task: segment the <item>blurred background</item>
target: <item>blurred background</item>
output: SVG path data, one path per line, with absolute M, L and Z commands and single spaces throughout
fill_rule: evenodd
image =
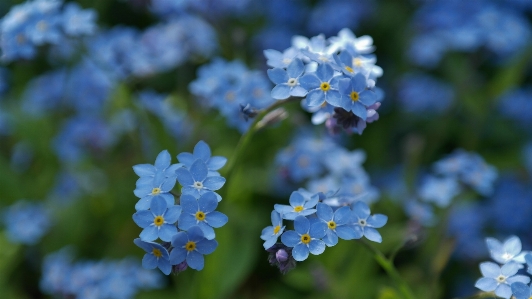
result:
M 484 240 L 488 235 L 502 241 L 512 235 L 520 236 L 524 250 L 532 250 L 532 54 L 532 1 L 528 0 L 194 0 L 137 0 L 23 1 L 3 0 L 0 4 L 1 27 L 0 114 L 0 297 L 16 298 L 401 298 L 390 280 L 361 243 L 345 240 L 316 257 L 312 255 L 285 276 L 269 264 L 259 234 L 269 224 L 274 203 L 287 204 L 290 193 L 300 187 L 320 191 L 320 184 L 331 184 L 325 156 L 331 153 L 358 153 L 361 174 L 343 184 L 368 198 L 373 213 L 387 214 L 389 223 L 380 230 L 384 242 L 374 245 L 386 254 L 397 251 L 394 264 L 419 298 L 464 298 L 476 294 L 475 282 L 481 275 L 477 264 L 490 258 Z M 180 152 L 191 152 L 199 139 L 208 143 L 214 155 L 234 159 L 235 147 L 250 123 L 241 117 L 238 106 L 220 105 L 219 99 L 268 98 L 273 85 L 265 74 L 268 67 L 263 51 L 270 48 L 282 52 L 291 46 L 293 35 L 334 37 L 345 27 L 358 36 L 371 36 L 377 65 L 384 70 L 376 85 L 384 92 L 379 121 L 369 124 L 362 135 L 342 133 L 331 137 L 323 125 L 312 125 L 311 116 L 294 101 L 283 106 L 289 116 L 255 134 L 230 173 L 220 170 L 227 180 L 218 209 L 229 217 L 229 223 L 216 231 L 218 250 L 206 257 L 205 268 L 165 276 L 158 270 L 145 270 L 140 266 L 144 251 L 132 243 L 142 230 L 132 220 L 137 200 L 133 192 L 137 178 L 131 166 L 154 162 L 159 151 L 169 150 L 174 164 Z M 464 184 L 449 205 L 428 199 L 423 188 L 437 170 L 436 162 L 463 154 L 478 162 L 477 179 Z M 289 160 L 299 158 L 301 148 L 318 165 L 297 175 Z M 447 188 L 431 186 L 430 193 L 449 194 Z

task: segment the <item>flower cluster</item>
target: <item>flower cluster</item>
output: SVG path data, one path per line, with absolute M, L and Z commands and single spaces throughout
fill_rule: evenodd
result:
M 132 259 L 128 258 L 116 261 L 84 261 L 74 262 L 71 248 L 64 248 L 56 252 L 47 255 L 44 259 L 42 269 L 43 274 L 40 283 L 40 287 L 45 293 L 58 298 L 95 298 L 108 299 L 121 298 L 125 299 L 130 298 L 134 298 L 136 293 L 143 290 L 157 289 L 163 287 L 161 278 L 159 273 L 143 269 L 139 264 Z
M 157 157 L 154 165 L 148 164 L 135 165 L 133 169 L 139 177 L 134 194 L 140 198 L 135 207 L 137 211 L 133 216 L 135 223 L 143 229 L 139 238 L 135 239 L 134 243 L 146 251 L 142 264 L 144 268 L 151 269 L 158 267 L 163 273 L 168 275 L 171 271 L 178 272 L 184 271 L 188 267 L 198 270 L 204 269 L 204 255 L 212 253 L 218 245 L 213 228 L 219 228 L 226 224 L 228 220 L 227 216 L 216 210 L 218 203 L 222 198 L 215 191 L 220 189 L 226 181 L 217 171 L 225 165 L 226 158 L 219 156 L 212 156 L 209 146 L 201 140 L 195 147 L 193 153 L 182 153 L 177 156 L 180 163 L 171 164 L 171 157 L 167 150 L 162 151 Z M 175 204 L 175 198 L 172 191 L 177 181 L 182 186 L 179 204 Z M 162 245 L 154 241 L 158 239 L 162 240 Z
M 518 270 L 523 268 L 523 264 L 527 264 L 529 274 L 532 274 L 532 254 L 527 251 L 522 251 L 522 245 L 520 239 L 516 236 L 512 236 L 502 243 L 493 238 L 487 238 L 486 243 L 492 258 L 498 263 L 488 262 L 484 262 L 480 264 L 480 269 L 483 277 L 477 280 L 475 286 L 483 291 L 489 292 L 494 291 L 496 296 L 508 299 L 513 295 L 518 299 L 528 299 L 532 294 L 531 290 L 528 284 L 530 281 L 530 277 L 517 274 Z
M 315 193 L 320 192 L 325 193 L 331 190 L 340 190 L 327 199 L 328 204 L 337 206 L 352 204 L 354 199 L 361 200 L 369 204 L 378 199 L 380 192 L 371 184 L 369 176 L 362 165 L 366 158 L 364 151 L 360 150 L 348 151 L 343 147 L 337 144 L 331 138 L 317 138 L 305 132 L 296 136 L 289 146 L 280 151 L 276 158 L 276 164 L 280 168 L 281 176 L 287 183 L 300 183 L 306 180 L 306 189 Z
M 376 65 L 376 57 L 370 53 L 373 51 L 372 38 L 367 36 L 357 38 L 349 29 L 342 29 L 337 36 L 326 39 L 323 34 L 308 39 L 299 35 L 293 38 L 291 47 L 281 52 L 272 49 L 264 51 L 269 66 L 274 68 L 268 70 L 268 75 L 272 82 L 276 85 L 271 92 L 272 97 L 279 100 L 291 97 L 303 97 L 302 106 L 305 110 L 313 113 L 313 124 L 326 123 L 327 127 L 334 133 L 341 128 L 361 135 L 367 124 L 377 120 L 379 116 L 376 110 L 379 108 L 383 95 L 381 90 L 375 87 L 376 79 L 382 75 L 382 69 Z
M 283 274 L 296 266 L 295 261 L 305 261 L 310 254 L 318 255 L 324 252 L 325 248 L 335 246 L 339 238 L 346 240 L 360 239 L 364 236 L 368 239 L 375 242 L 382 242 L 382 237 L 376 229 L 384 226 L 388 220 L 387 216 L 380 214 L 371 215 L 367 204 L 361 201 L 356 201 L 349 206 L 338 207 L 327 204 L 327 195 L 320 193 L 313 194 L 303 189 L 291 193 L 289 200 L 290 205 L 275 205 L 271 215 L 272 226 L 264 228 L 260 238 L 265 241 L 263 246 L 272 255 L 269 260 L 272 265 L 277 265 Z M 286 230 L 282 220 L 289 220 L 294 221 L 294 230 Z M 277 243 L 279 236 L 281 237 L 281 244 Z
M 3 222 L 7 231 L 7 237 L 11 242 L 32 245 L 37 244 L 43 236 L 47 233 L 50 228 L 51 224 L 50 214 L 41 203 L 34 203 L 24 200 L 20 200 L 8 207 L 0 213 Z
M 62 1 L 58 0 L 37 0 L 26 2 L 13 7 L 4 18 L 0 21 L 0 47 L 2 51 L 1 59 L 5 61 L 10 61 L 20 59 L 31 59 L 37 54 L 37 47 L 47 44 L 51 44 L 56 45 L 65 43 L 69 37 L 74 37 L 91 34 L 95 31 L 96 27 L 95 22 L 96 14 L 94 10 L 90 9 L 82 9 L 77 3 L 68 3 L 63 6 Z
M 254 117 L 254 111 L 265 108 L 275 102 L 269 94 L 271 88 L 271 84 L 261 72 L 249 70 L 240 60 L 228 62 L 218 57 L 209 64 L 203 66 L 198 69 L 198 78 L 189 84 L 189 89 L 192 94 L 201 99 L 206 106 L 215 108 L 226 118 L 229 125 L 236 128 L 241 132 L 245 132 L 251 123 L 247 119 Z

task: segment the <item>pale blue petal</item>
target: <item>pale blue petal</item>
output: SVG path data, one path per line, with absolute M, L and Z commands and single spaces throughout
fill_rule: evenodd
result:
M 158 155 L 155 161 L 155 165 L 154 165 L 158 170 L 162 170 L 166 168 L 170 165 L 171 161 L 171 157 L 168 151 L 166 150 L 162 150 Z
M 500 275 L 501 271 L 500 267 L 496 264 L 492 262 L 484 262 L 479 265 L 480 269 L 481 272 L 484 277 L 496 278 L 497 277 Z
M 215 157 L 211 157 L 207 163 L 209 170 L 213 170 L 214 171 L 218 170 L 223 167 L 226 163 L 227 162 L 227 158 L 220 156 L 213 156 Z
M 292 207 L 303 206 L 305 202 L 305 198 L 298 192 L 297 191 L 293 191 L 290 196 L 289 201 L 289 202 Z
M 357 116 L 361 118 L 361 119 L 365 121 L 367 116 L 367 110 L 362 104 L 358 103 L 352 103 L 351 107 L 351 111 Z
M 380 228 L 384 226 L 387 222 L 388 218 L 386 215 L 380 214 L 376 214 L 367 218 L 367 224 L 372 227 L 376 228 Z
M 325 101 L 325 96 L 323 92 L 323 91 L 315 89 L 308 92 L 306 99 L 306 104 L 310 107 L 314 107 L 321 106 Z
M 376 102 L 377 98 L 377 96 L 375 92 L 368 90 L 360 92 L 359 95 L 359 102 L 366 106 L 368 106 L 372 105 Z
M 205 163 L 211 156 L 211 151 L 208 145 L 202 140 L 200 140 L 195 146 L 193 152 L 194 157 L 198 158 L 204 161 Z
M 143 268 L 148 269 L 155 269 L 157 266 L 157 259 L 153 254 L 149 253 L 148 253 L 146 254 L 145 254 L 142 260 L 142 264 Z
M 299 79 L 299 82 L 302 87 L 307 90 L 315 89 L 320 87 L 321 81 L 313 74 L 306 74 Z
M 326 233 L 329 229 L 327 224 L 323 222 L 318 222 L 314 223 L 310 226 L 309 235 L 313 238 L 322 238 Z
M 514 275 L 516 276 L 508 277 L 506 281 L 510 284 L 517 282 L 519 282 L 527 284 L 530 282 L 530 277 L 523 275 Z
M 511 276 L 515 275 L 517 272 L 521 267 L 521 265 L 515 262 L 512 262 L 512 261 L 505 264 L 501 267 L 501 274 L 508 277 Z
M 303 97 L 307 95 L 308 91 L 304 88 L 301 86 L 297 85 L 292 88 L 290 92 L 290 95 L 296 97 Z
M 176 170 L 176 177 L 179 182 L 182 186 L 190 186 L 194 184 L 194 180 L 189 170 L 188 169 L 183 167 Z
M 269 69 L 267 70 L 267 74 L 270 79 L 273 83 L 277 85 L 280 84 L 285 83 L 288 81 L 289 77 L 284 69 L 280 68 L 272 68 L 274 69 Z
M 174 173 L 173 177 L 170 177 L 166 179 L 160 187 L 162 191 L 167 192 L 171 191 L 174 187 L 176 183 L 176 180 L 175 175 Z
M 286 205 L 275 204 L 274 207 L 275 211 L 277 211 L 284 219 L 288 219 L 284 216 L 288 213 L 289 213 L 293 211 L 293 207 L 292 206 Z M 293 220 L 292 218 L 291 220 Z
M 512 295 L 511 289 L 509 285 L 505 284 L 500 284 L 496 287 L 495 292 L 495 294 L 499 297 L 506 298 L 504 299 L 509 299 Z
M 516 282 L 511 284 L 511 289 L 512 293 L 516 296 L 517 299 L 529 299 L 531 292 L 530 288 L 525 284 L 520 282 Z
M 194 155 L 193 157 L 192 153 L 185 152 L 177 155 L 177 157 L 178 161 L 182 163 L 188 167 L 190 167 L 195 160 Z
M 367 81 L 365 76 L 360 73 L 359 73 L 352 77 L 351 81 L 353 90 L 360 93 L 362 91 L 367 87 Z
M 349 97 L 349 96 L 353 90 L 352 91 L 351 80 L 347 78 L 343 78 L 338 81 L 338 88 L 340 93 Z
M 287 70 L 286 72 L 289 78 L 296 78 L 302 75 L 304 71 L 305 67 L 301 59 L 296 58 L 292 60 L 292 62 L 287 66 Z
M 134 244 L 141 248 L 145 251 L 151 253 L 152 251 L 152 246 L 150 244 L 143 241 L 139 238 L 135 238 L 137 239 L 134 239 Z
M 145 228 L 144 228 L 142 232 L 140 233 L 140 237 L 142 241 L 149 242 L 156 240 L 158 237 L 158 231 L 157 227 L 153 226 L 149 226 Z
M 328 103 L 333 106 L 338 107 L 342 107 L 342 97 L 340 93 L 338 91 L 334 90 L 329 90 L 327 93 L 326 98 L 325 98 Z
M 287 99 L 289 96 L 290 98 L 291 87 L 285 84 L 279 84 L 274 87 L 271 92 L 271 97 L 275 99 L 280 99 L 278 100 Z
M 268 226 L 262 230 L 260 238 L 263 240 L 267 240 L 273 236 L 274 234 L 274 227 L 272 226 Z
M 337 244 L 338 242 L 338 237 L 334 231 L 330 230 L 328 230 L 323 238 L 323 242 L 329 247 L 331 247 Z
M 196 181 L 203 182 L 206 178 L 208 173 L 208 169 L 205 162 L 200 159 L 198 159 L 191 165 L 190 170 L 190 174 L 191 174 L 194 181 Z
M 326 221 L 330 221 L 333 219 L 334 213 L 331 207 L 326 204 L 322 203 L 318 203 L 317 206 L 317 216 L 322 220 Z
M 165 222 L 172 224 L 174 224 L 178 219 L 180 215 L 182 210 L 181 206 L 177 205 L 173 206 L 172 206 L 165 212 L 164 217 Z
M 186 249 L 182 248 L 175 248 L 171 251 L 170 256 L 170 262 L 172 265 L 176 265 L 182 262 L 186 259 L 187 253 Z
M 197 225 L 198 222 L 195 216 L 188 214 L 182 213 L 179 218 L 178 221 L 178 225 L 179 229 L 183 230 L 187 230 L 193 226 Z
M 201 241 L 205 239 L 203 231 L 199 226 L 194 226 L 187 230 L 189 240 L 192 241 L 197 242 Z
M 144 228 L 148 226 L 153 223 L 154 219 L 153 213 L 147 210 L 142 210 L 133 214 L 133 219 L 134 221 L 139 227 Z
M 353 210 L 354 215 L 361 219 L 366 219 L 370 214 L 370 210 L 367 204 L 361 201 L 357 201 L 354 205 Z
M 364 236 L 369 240 L 375 242 L 380 243 L 382 242 L 382 238 L 380 234 L 376 229 L 369 227 L 365 227 L 364 232 Z
M 173 247 L 177 248 L 181 248 L 189 241 L 187 233 L 182 231 L 172 237 L 172 239 L 171 243 Z M 174 248 L 174 250 L 172 252 L 176 250 Z
M 327 82 L 332 78 L 334 74 L 334 70 L 332 68 L 329 64 L 319 64 L 316 71 L 316 76 L 323 82 Z
M 158 235 L 161 240 L 166 242 L 170 242 L 172 239 L 172 237 L 178 233 L 177 228 L 172 224 L 163 224 L 159 229 Z
M 170 193 L 162 193 L 157 196 L 159 196 L 165 199 L 167 206 L 173 206 L 175 203 L 174 196 Z
M 213 176 L 211 177 L 207 177 L 203 182 L 204 189 L 205 188 L 214 191 L 219 190 L 225 184 L 226 180 L 224 177 L 218 176 Z
M 294 227 L 295 231 L 301 235 L 304 234 L 308 233 L 308 232 L 310 228 L 310 223 L 308 219 L 306 217 L 302 216 L 297 216 L 294 221 Z
M 169 261 L 161 258 L 161 259 L 158 260 L 158 268 L 164 273 L 162 274 L 168 275 L 170 274 L 172 266 L 170 265 Z
M 335 224 L 340 225 L 347 224 L 351 219 L 351 209 L 347 206 L 345 206 L 340 208 L 334 212 L 334 218 L 333 220 L 337 223 Z
M 292 255 L 296 261 L 303 261 L 308 258 L 309 252 L 309 248 L 305 245 L 301 243 L 302 244 L 298 244 L 293 248 L 292 253 Z
M 158 216 L 163 215 L 164 212 L 166 211 L 167 205 L 166 201 L 160 196 L 155 196 L 152 200 L 150 205 L 150 209 L 154 215 Z
M 215 228 L 217 228 L 221 227 L 227 223 L 228 221 L 228 217 L 224 214 L 220 212 L 216 211 L 213 212 L 209 213 L 208 213 L 205 220 L 209 225 Z
M 342 239 L 347 240 L 357 239 L 361 237 L 362 236 L 358 236 L 353 228 L 348 226 L 338 226 L 335 230 L 338 237 Z
M 199 226 L 202 231 L 205 238 L 209 240 L 211 240 L 215 238 L 215 233 L 213 228 L 203 221 L 200 221 L 197 225 Z
M 196 244 L 196 250 L 200 253 L 204 255 L 212 253 L 217 248 L 218 244 L 219 243 L 215 240 L 204 240 L 197 243 Z
M 495 290 L 497 286 L 497 282 L 494 278 L 482 277 L 484 278 L 480 278 L 475 284 L 476 285 L 474 286 L 483 291 L 489 292 Z
M 503 250 L 513 256 L 516 255 L 521 252 L 522 248 L 522 245 L 520 239 L 516 236 L 512 236 L 504 242 L 503 246 Z
M 134 172 L 140 177 L 150 177 L 154 176 L 155 172 L 156 171 L 154 166 L 150 164 L 137 164 L 139 165 L 134 165 L 133 168 Z
M 309 249 L 310 253 L 315 254 L 313 255 L 318 255 L 324 252 L 325 248 L 325 243 L 321 240 L 312 240 L 309 244 Z
M 289 247 L 293 247 L 300 243 L 301 242 L 301 238 L 299 234 L 294 231 L 290 230 L 285 232 L 281 235 L 281 241 L 284 245 Z
M 198 199 L 198 202 L 199 210 L 205 213 L 209 213 L 215 210 L 218 204 L 218 200 L 213 192 L 208 192 L 204 194 Z
M 192 195 L 184 194 L 183 194 L 180 199 L 180 203 L 182 208 L 182 213 L 185 214 L 195 214 L 199 209 L 198 200 L 196 200 Z
M 266 239 L 266 240 L 263 244 L 264 249 L 266 250 L 270 248 L 277 242 L 278 236 L 271 236 L 270 238 Z
M 280 225 L 282 224 L 282 219 L 280 215 L 277 211 L 273 210 L 271 213 L 271 221 L 273 226 Z
M 204 259 L 203 255 L 196 251 L 190 251 L 187 256 L 186 259 L 188 266 L 193 269 L 198 270 L 198 271 L 203 269 L 204 265 Z

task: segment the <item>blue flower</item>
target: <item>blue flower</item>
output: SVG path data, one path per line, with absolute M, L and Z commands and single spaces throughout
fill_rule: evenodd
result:
M 399 107 L 404 111 L 412 113 L 418 113 L 418 115 L 424 115 L 431 116 L 435 114 L 440 114 L 448 109 L 452 104 L 454 96 L 454 91 L 451 85 L 425 74 L 413 74 L 407 74 L 402 76 L 398 85 L 399 86 L 398 97 L 397 96 Z
M 315 207 L 319 200 L 319 197 L 316 195 L 311 197 L 311 199 L 307 201 L 301 193 L 295 190 L 290 196 L 289 201 L 290 205 L 283 205 L 275 204 L 274 208 L 284 219 L 289 220 L 293 220 L 299 216 L 307 216 L 315 213 L 316 211 Z
M 37 203 L 31 203 L 25 200 L 19 200 L 4 210 L 0 215 L 5 226 L 8 240 L 14 243 L 18 243 L 30 245 L 37 244 L 40 240 L 48 231 L 51 225 L 50 217 L 42 205 Z
M 505 240 L 503 244 L 497 240 L 493 238 L 486 238 L 486 243 L 488 248 L 490 252 L 491 257 L 497 262 L 501 264 L 505 264 L 511 261 L 521 264 L 525 264 L 525 255 L 529 253 L 528 251 L 521 251 L 522 247 L 521 240 L 516 236 L 512 236 Z
M 434 176 L 428 175 L 424 179 L 422 184 L 418 191 L 420 197 L 424 200 L 428 202 L 433 202 L 440 207 L 445 207 L 449 205 L 452 199 L 460 193 L 460 186 L 454 177 L 447 177 L 439 178 Z
M 339 106 L 343 108 L 347 111 L 351 111 L 365 121 L 367 116 L 367 108 L 375 103 L 377 98 L 376 94 L 372 91 L 367 89 L 366 77 L 361 74 L 357 74 L 349 79 L 339 79 L 339 88 L 342 98 Z
M 272 247 L 277 241 L 279 236 L 284 232 L 285 226 L 283 226 L 282 219 L 281 215 L 277 211 L 272 211 L 271 218 L 272 226 L 269 226 L 263 229 L 260 238 L 265 241 L 263 245 L 266 250 Z
M 144 229 L 140 235 L 141 241 L 153 241 L 159 238 L 163 241 L 170 242 L 173 235 L 177 234 L 177 229 L 174 224 L 178 219 L 181 213 L 181 206 L 177 205 L 168 205 L 164 198 L 160 196 L 155 196 L 151 201 L 150 206 L 150 210 L 142 210 L 133 214 L 133 219 L 137 225 Z
M 156 158 L 154 165 L 148 164 L 142 164 L 134 165 L 133 168 L 134 171 L 139 177 L 137 184 L 141 182 L 151 182 L 155 176 L 159 173 L 164 173 L 165 177 L 175 177 L 175 171 L 184 165 L 179 163 L 171 165 L 171 156 L 167 150 L 162 150 Z
M 165 177 L 165 173 L 159 172 L 153 179 L 149 180 L 143 180 L 137 183 L 134 193 L 140 199 L 135 206 L 136 211 L 143 210 L 147 210 L 150 206 L 153 197 L 159 196 L 163 197 L 166 201 L 168 206 L 174 205 L 174 197 L 170 192 L 176 184 L 176 180 L 175 177 Z
M 306 99 L 306 107 L 313 107 L 320 106 L 326 102 L 336 107 L 341 107 L 341 96 L 337 88 L 335 80 L 333 80 L 335 74 L 333 68 L 328 64 L 320 64 L 317 68 L 316 73 L 306 74 L 300 78 L 299 82 L 304 89 L 309 90 Z
M 147 269 L 154 269 L 157 267 L 166 275 L 170 274 L 172 266 L 171 266 L 168 252 L 166 248 L 157 243 L 153 242 L 145 242 L 140 239 L 141 238 L 137 238 L 133 241 L 136 245 L 146 251 L 146 253 L 142 260 L 142 266 Z
M 95 20 L 97 16 L 96 12 L 94 10 L 90 9 L 83 10 L 77 3 L 66 3 L 64 9 L 62 17 L 62 21 L 63 29 L 68 35 L 75 36 L 86 34 L 92 34 L 95 32 L 96 28 Z
M 330 247 L 336 245 L 338 242 L 338 238 L 342 239 L 347 240 L 355 239 L 357 236 L 354 230 L 347 225 L 351 219 L 351 209 L 347 206 L 342 207 L 333 212 L 332 208 L 326 204 L 322 203 L 317 203 L 317 216 L 323 223 L 327 224 L 328 230 L 327 228 L 326 235 L 322 238 L 325 244 Z
M 289 247 L 293 247 L 292 254 L 296 261 L 302 261 L 308 258 L 309 252 L 315 255 L 318 255 L 324 252 L 325 248 L 325 243 L 321 240 L 325 235 L 328 228 L 326 223 L 322 222 L 316 222 L 311 225 L 309 220 L 303 216 L 297 216 L 294 221 L 294 225 L 295 231 L 289 230 L 282 234 L 281 240 L 283 244 Z
M 170 260 L 173 265 L 177 265 L 186 260 L 189 267 L 198 271 L 203 269 L 204 265 L 204 259 L 203 255 L 211 254 L 215 250 L 218 244 L 216 240 L 209 240 L 204 237 L 203 232 L 198 226 L 193 226 L 186 232 L 183 231 L 174 236 L 171 243 L 174 248 L 173 249 L 170 254 Z
M 192 195 L 196 198 L 198 198 L 205 193 L 218 190 L 225 184 L 225 178 L 218 176 L 209 176 L 207 164 L 202 159 L 196 159 L 189 168 L 185 167 L 177 169 L 176 172 L 177 179 L 182 186 L 182 193 Z M 222 198 L 216 193 L 215 194 L 220 202 Z
M 532 297 L 532 286 L 528 286 L 527 284 L 520 282 L 515 282 L 511 284 L 511 288 L 512 292 L 516 299 L 528 299 Z
M 184 194 L 181 197 L 180 202 L 183 209 L 178 221 L 178 227 L 182 230 L 187 230 L 193 226 L 198 226 L 203 231 L 203 235 L 209 240 L 214 239 L 215 235 L 213 228 L 217 228 L 221 227 L 227 223 L 228 217 L 224 214 L 218 211 L 215 211 L 218 203 L 216 196 L 214 192 L 206 192 L 196 200 L 193 196 Z
M 360 238 L 363 236 L 372 241 L 380 243 L 382 242 L 382 238 L 380 234 L 376 229 L 382 227 L 386 224 L 388 217 L 382 214 L 376 214 L 370 217 L 370 210 L 367 204 L 361 201 L 357 201 L 353 206 L 352 215 L 352 226 L 356 234 L 356 239 Z
M 494 291 L 497 296 L 509 299 L 512 295 L 512 293 L 510 285 L 516 282 L 520 282 L 528 284 L 531 278 L 523 275 L 515 275 L 520 268 L 520 264 L 513 262 L 505 263 L 502 267 L 492 262 L 484 262 L 480 264 L 481 273 L 484 277 L 478 279 L 474 286 L 483 291 L 489 292 Z
M 264 54 L 267 59 L 267 65 L 276 68 L 287 68 L 289 64 L 293 62 L 293 61 L 299 54 L 299 50 L 294 48 L 290 47 L 282 53 L 278 51 L 272 49 L 264 50 Z
M 279 68 L 269 69 L 267 73 L 272 82 L 276 85 L 271 92 L 272 98 L 277 99 L 286 99 L 291 96 L 299 97 L 303 97 L 307 94 L 307 90 L 302 87 L 299 82 L 299 79 L 303 74 L 305 67 L 301 60 L 296 58 L 289 64 L 286 70 Z
M 198 159 L 200 159 L 206 163 L 209 172 L 207 176 L 215 176 L 220 174 L 217 171 L 225 165 L 227 161 L 227 158 L 220 156 L 211 156 L 211 152 L 210 148 L 207 143 L 201 140 L 195 145 L 193 153 L 184 152 L 177 155 L 177 158 L 185 167 L 190 168 L 194 162 Z

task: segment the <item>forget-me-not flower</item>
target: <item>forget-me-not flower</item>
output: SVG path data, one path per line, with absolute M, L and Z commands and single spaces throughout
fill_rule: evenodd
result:
M 174 224 L 178 219 L 181 213 L 181 206 L 177 205 L 168 205 L 164 198 L 160 196 L 156 196 L 151 201 L 150 206 L 150 210 L 140 210 L 133 215 L 133 219 L 137 225 L 144 229 L 140 235 L 141 241 L 153 241 L 159 238 L 163 241 L 170 242 L 173 235 L 177 234 L 177 229 Z
M 311 225 L 309 220 L 303 216 L 297 216 L 294 221 L 294 225 L 295 231 L 291 230 L 287 231 L 280 237 L 283 244 L 289 247 L 293 247 L 292 254 L 296 261 L 302 261 L 308 258 L 309 252 L 315 255 L 318 255 L 324 252 L 325 248 L 325 243 L 321 240 L 325 235 L 328 228 L 326 223 L 322 222 L 316 222 Z
M 511 261 L 513 261 L 523 265 L 526 262 L 525 257 L 530 251 L 522 251 L 522 245 L 519 237 L 515 236 L 511 236 L 506 240 L 502 243 L 494 238 L 486 238 L 486 243 L 490 253 L 491 257 L 497 262 L 501 264 L 505 264 Z
M 301 60 L 296 58 L 289 64 L 286 70 L 282 68 L 277 68 L 269 69 L 267 73 L 270 79 L 276 86 L 272 89 L 271 94 L 272 98 L 277 99 L 286 99 L 291 96 L 299 97 L 303 97 L 307 94 L 307 90 L 302 87 L 299 82 L 299 78 L 303 75 L 305 68 L 304 64 Z
M 135 206 L 136 211 L 143 210 L 147 210 L 150 206 L 152 199 L 157 196 L 160 196 L 164 198 L 169 206 L 174 204 L 174 198 L 170 191 L 172 190 L 176 183 L 175 177 L 166 177 L 164 172 L 159 172 L 151 181 L 147 180 L 137 181 L 136 189 L 134 190 L 134 194 L 140 199 Z
M 201 159 L 196 159 L 189 168 L 183 167 L 176 170 L 177 179 L 182 186 L 182 193 L 192 195 L 196 198 L 198 198 L 205 193 L 218 190 L 225 184 L 226 179 L 218 175 L 219 176 L 209 176 L 209 171 L 206 163 Z M 221 197 L 215 193 L 217 195 L 218 201 L 221 201 Z
M 315 213 L 316 211 L 315 207 L 319 200 L 319 197 L 316 195 L 311 197 L 311 199 L 307 201 L 303 195 L 297 191 L 293 191 L 289 199 L 290 205 L 285 205 L 275 204 L 274 207 L 275 211 L 282 215 L 283 218 L 287 220 L 294 220 L 298 216 L 307 216 Z
M 187 230 L 193 226 L 198 226 L 203 231 L 203 235 L 209 240 L 214 239 L 215 235 L 213 228 L 217 228 L 221 227 L 227 223 L 228 217 L 224 214 L 218 211 L 215 211 L 218 201 L 214 192 L 206 192 L 196 200 L 193 196 L 185 194 L 181 196 L 180 202 L 183 209 L 178 221 L 178 227 L 182 230 Z
M 495 295 L 508 299 L 512 296 L 512 293 L 510 285 L 516 282 L 520 282 L 528 284 L 530 280 L 529 276 L 520 275 L 516 275 L 520 267 L 519 263 L 511 262 L 505 264 L 501 267 L 493 262 L 484 262 L 479 265 L 483 277 L 477 280 L 474 286 L 480 289 L 480 290 L 488 292 L 495 291 Z
M 282 219 L 281 215 L 277 211 L 273 210 L 271 214 L 271 218 L 272 226 L 269 226 L 263 229 L 260 238 L 265 241 L 263 245 L 266 250 L 272 247 L 277 241 L 279 236 L 284 232 L 285 226 L 283 226 Z
M 198 270 L 202 270 L 204 266 L 204 255 L 212 253 L 216 248 L 218 244 L 216 240 L 209 240 L 204 237 L 203 232 L 198 226 L 194 226 L 186 231 L 182 231 L 173 237 L 171 244 L 174 247 L 170 254 L 170 260 L 172 265 L 176 265 L 186 260 L 188 266 L 193 269 Z
M 146 253 L 142 260 L 142 266 L 147 269 L 153 269 L 157 267 L 166 275 L 170 274 L 172 268 L 170 263 L 169 256 L 167 249 L 157 243 L 153 242 L 145 242 L 138 238 L 134 240 L 135 244 L 146 251 Z
M 511 284 L 511 290 L 516 299 L 528 299 L 532 298 L 532 286 L 528 286 L 527 284 L 520 282 L 515 282 Z
M 352 78 L 339 80 L 339 89 L 341 97 L 340 107 L 344 108 L 347 111 L 351 111 L 360 118 L 365 121 L 367 116 L 367 108 L 375 103 L 377 99 L 376 95 L 373 91 L 366 89 L 367 85 L 366 78 L 363 74 L 355 74 Z
M 354 230 L 347 225 L 351 219 L 351 209 L 347 206 L 342 207 L 333 212 L 332 208 L 328 205 L 323 203 L 317 203 L 317 216 L 323 223 L 327 224 L 328 229 L 326 231 L 326 235 L 322 238 L 325 244 L 330 247 L 336 245 L 338 242 L 338 238 L 342 239 L 347 240 L 355 239 L 357 235 Z
M 356 234 L 356 239 L 360 238 L 363 236 L 372 241 L 380 243 L 382 242 L 382 238 L 380 234 L 376 229 L 383 227 L 386 223 L 388 218 L 386 215 L 380 214 L 370 215 L 370 209 L 367 204 L 361 201 L 357 201 L 353 206 L 352 213 L 352 227 Z
M 227 158 L 220 156 L 211 156 L 211 152 L 210 147 L 201 139 L 194 147 L 193 153 L 184 152 L 177 155 L 177 158 L 185 167 L 190 168 L 194 162 L 198 159 L 203 160 L 206 164 L 209 172 L 208 175 L 213 176 L 220 175 L 217 171 L 225 165 L 227 161 Z
M 320 64 L 317 68 L 316 72 L 307 74 L 301 77 L 299 81 L 302 87 L 308 91 L 306 98 L 306 106 L 311 107 L 321 106 L 326 102 L 336 107 L 341 107 L 341 96 L 336 85 L 334 78 L 335 73 L 332 67 L 328 64 Z

